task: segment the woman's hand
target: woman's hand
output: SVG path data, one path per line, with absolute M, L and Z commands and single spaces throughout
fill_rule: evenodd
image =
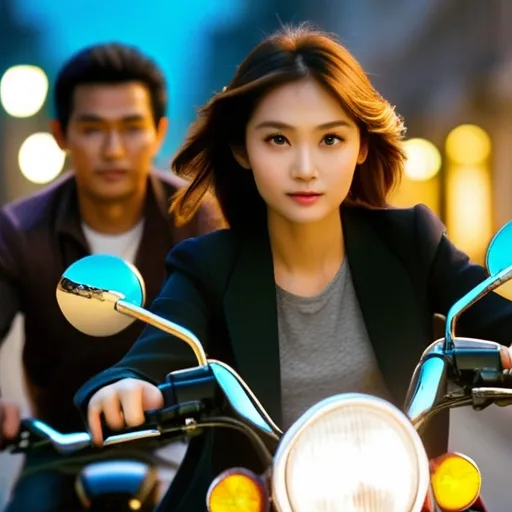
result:
M 102 413 L 108 427 L 114 430 L 119 430 L 129 427 L 135 427 L 144 423 L 144 411 L 162 408 L 164 404 L 163 396 L 159 388 L 145 381 L 131 378 L 127 378 L 106 386 L 102 388 L 93 395 L 88 404 L 88 423 L 93 443 L 100 446 L 103 442 L 103 433 L 101 423 Z

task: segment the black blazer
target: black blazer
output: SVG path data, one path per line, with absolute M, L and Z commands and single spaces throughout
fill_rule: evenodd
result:
M 396 405 L 402 406 L 414 368 L 426 346 L 433 341 L 433 313 L 445 314 L 454 302 L 487 276 L 485 269 L 470 263 L 467 256 L 456 248 L 445 235 L 444 225 L 425 207 L 420 205 L 409 209 L 387 209 L 371 210 L 358 207 L 343 207 L 341 211 L 346 251 L 354 284 L 368 331 L 379 365 Z M 280 376 L 275 284 L 269 239 L 266 231 L 240 234 L 230 230 L 222 230 L 185 241 L 174 248 L 167 257 L 168 280 L 151 307 L 151 311 L 187 327 L 202 340 L 209 357 L 221 360 L 233 366 L 243 377 L 278 425 L 281 421 L 280 398 Z M 167 373 L 191 364 L 191 351 L 186 344 L 149 326 L 126 356 L 115 366 L 90 380 L 76 395 L 75 404 L 84 410 L 92 393 L 104 385 L 124 377 L 135 376 L 159 384 Z M 237 464 L 259 469 L 244 439 L 229 431 L 193 442 L 173 488 L 189 484 L 193 468 L 198 465 L 199 452 L 203 452 L 202 470 L 213 461 L 213 473 Z M 512 338 L 512 303 L 495 294 L 491 294 L 462 315 L 457 334 L 489 339 L 508 345 Z M 431 457 L 446 451 L 448 436 L 448 413 L 433 421 L 424 441 Z

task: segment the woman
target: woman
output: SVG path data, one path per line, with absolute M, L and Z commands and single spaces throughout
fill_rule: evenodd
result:
M 183 242 L 167 258 L 169 277 L 151 310 L 187 328 L 200 337 L 210 357 L 222 360 L 237 369 L 281 428 L 288 428 L 304 410 L 323 398 L 340 392 L 357 391 L 378 395 L 402 405 L 415 364 L 433 338 L 432 319 L 434 313 L 446 314 L 452 304 L 487 275 L 482 267 L 470 264 L 467 257 L 450 243 L 439 220 L 423 206 L 407 209 L 389 209 L 385 198 L 402 173 L 404 158 L 401 142 L 404 125 L 391 106 L 375 91 L 358 62 L 333 37 L 304 27 L 284 30 L 264 40 L 242 63 L 230 84 L 204 107 L 172 165 L 176 174 L 193 179 L 187 190 L 175 199 L 172 208 L 180 222 L 186 222 L 211 186 L 215 191 L 230 228 Z M 164 399 L 156 386 L 168 372 L 195 364 L 187 345 L 149 326 L 128 354 L 117 365 L 89 381 L 74 400 L 82 410 L 88 409 L 88 423 L 95 441 L 101 444 L 100 414 L 113 429 L 141 424 L 144 410 L 161 407 Z M 251 447 L 233 433 L 217 432 L 193 442 L 173 490 L 190 487 L 200 509 L 211 476 L 231 465 L 243 465 L 258 470 Z M 460 323 L 461 332 L 506 343 L 512 340 L 512 304 L 492 294 L 465 314 Z M 431 456 L 446 450 L 448 424 L 446 415 L 433 425 L 425 443 Z

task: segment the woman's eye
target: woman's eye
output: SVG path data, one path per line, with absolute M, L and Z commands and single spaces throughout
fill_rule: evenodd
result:
M 324 136 L 323 141 L 325 144 L 326 145 L 331 146 L 335 145 L 341 141 L 340 137 L 334 134 L 326 134 L 328 135 Z
M 284 136 L 280 135 L 271 135 L 273 136 L 269 136 L 266 140 L 269 142 L 271 142 L 276 145 L 280 145 L 281 146 L 286 144 L 287 143 L 287 139 Z

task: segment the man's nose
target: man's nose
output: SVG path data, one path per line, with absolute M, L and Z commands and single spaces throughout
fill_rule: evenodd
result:
M 106 138 L 103 150 L 104 157 L 108 159 L 115 159 L 119 158 L 123 156 L 125 151 L 124 144 L 122 138 L 117 130 L 111 130 L 106 134 Z

